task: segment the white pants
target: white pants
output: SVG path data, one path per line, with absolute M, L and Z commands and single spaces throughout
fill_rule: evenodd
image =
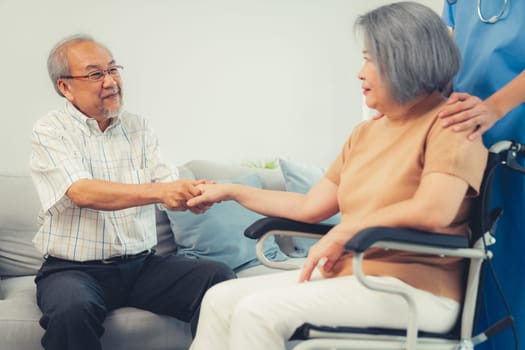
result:
M 207 291 L 202 304 L 197 333 L 190 350 L 267 350 L 285 349 L 285 344 L 296 328 L 306 322 L 325 325 L 367 326 L 401 328 L 407 325 L 407 304 L 401 297 L 368 290 L 360 284 L 354 276 L 325 279 L 316 271 L 308 283 L 298 283 L 299 270 L 274 274 L 230 280 L 216 285 Z M 456 301 L 416 289 L 393 277 L 369 277 L 376 281 L 391 285 L 402 286 L 414 296 L 418 310 L 418 325 L 421 330 L 435 332 L 446 332 L 454 326 L 460 307 Z

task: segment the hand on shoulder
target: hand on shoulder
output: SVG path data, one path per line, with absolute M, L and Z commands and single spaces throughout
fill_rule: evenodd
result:
M 438 113 L 438 117 L 443 119 L 443 128 L 451 127 L 452 130 L 458 132 L 468 130 L 473 130 L 468 136 L 468 140 L 473 140 L 479 137 L 485 132 L 490 129 L 499 118 L 495 111 L 484 101 L 477 97 L 466 93 L 454 92 L 449 98 L 444 108 Z

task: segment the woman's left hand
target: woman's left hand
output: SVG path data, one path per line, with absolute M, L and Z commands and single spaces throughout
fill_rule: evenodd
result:
M 474 131 L 467 136 L 470 141 L 481 136 L 484 132 L 490 129 L 499 118 L 493 109 L 486 103 L 477 97 L 466 93 L 461 93 L 455 92 L 450 96 L 444 109 L 439 112 L 438 117 L 443 119 L 443 127 L 452 127 L 452 131 L 463 131 L 471 129 Z
M 341 228 L 341 225 L 337 225 L 310 248 L 306 261 L 301 272 L 299 281 L 304 282 L 309 280 L 314 269 L 321 263 L 323 271 L 329 273 L 337 261 L 345 252 L 344 246 L 349 238 L 349 233 Z

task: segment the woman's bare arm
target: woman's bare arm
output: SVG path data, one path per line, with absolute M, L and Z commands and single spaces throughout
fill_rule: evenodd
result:
M 197 205 L 209 204 L 226 200 L 234 200 L 248 209 L 255 211 L 263 215 L 281 217 L 301 221 L 313 223 L 318 222 L 335 214 L 338 210 L 337 199 L 337 185 L 323 177 L 318 181 L 306 195 L 291 192 L 266 190 L 235 184 L 207 184 L 199 186 L 203 194 L 188 201 L 190 207 Z
M 323 267 L 326 272 L 330 272 L 335 263 L 344 252 L 344 244 L 359 231 L 365 228 L 375 226 L 406 227 L 424 230 L 434 231 L 451 224 L 457 213 L 468 189 L 468 184 L 463 180 L 457 177 L 442 173 L 431 173 L 424 176 L 418 189 L 412 198 L 380 209 L 356 222 L 347 222 L 336 226 L 326 235 L 310 248 L 309 254 L 300 277 L 300 282 L 309 280 L 312 272 L 322 258 L 326 260 Z

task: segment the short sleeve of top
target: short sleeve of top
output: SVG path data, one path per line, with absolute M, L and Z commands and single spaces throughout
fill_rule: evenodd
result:
M 40 198 L 42 206 L 39 217 L 40 227 L 33 240 L 34 244 L 42 254 L 76 261 L 99 260 L 114 256 L 137 253 L 150 248 L 157 244 L 154 205 L 137 206 L 111 211 L 96 210 L 89 208 L 78 208 L 66 195 L 67 189 L 78 179 L 94 179 L 127 184 L 144 184 L 155 182 L 171 181 L 175 176 L 174 170 L 161 160 L 158 140 L 145 120 L 139 116 L 123 111 L 102 133 L 95 120 L 84 115 L 68 102 L 63 110 L 53 111 L 38 121 L 33 130 L 32 143 L 31 168 L 32 178 Z
M 47 211 L 54 206 L 60 207 L 72 205 L 70 201 L 65 195 L 68 188 L 75 182 L 80 179 L 91 179 L 92 177 L 84 163 L 84 157 L 72 139 L 76 137 L 84 137 L 75 132 L 68 136 L 68 128 L 59 122 L 61 118 L 50 114 L 39 120 L 34 126 L 32 136 L 32 150 L 30 162 L 33 181 L 38 192 L 43 211 Z M 62 114 L 58 112 L 55 114 Z
M 437 112 L 433 111 L 426 115 L 404 120 L 395 120 L 385 117 L 378 120 L 366 121 L 355 128 L 342 150 L 325 175 L 327 179 L 338 185 L 337 196 L 343 222 L 357 222 L 380 209 L 412 198 L 420 185 L 422 177 L 431 173 L 444 173 L 463 179 L 469 186 L 468 193 L 463 200 L 456 216 L 447 227 L 435 228 L 440 232 L 462 235 L 469 233 L 468 222 L 471 201 L 469 196 L 478 193 L 486 163 L 487 153 L 479 138 L 473 142 L 468 140 L 465 132 L 457 133 L 442 127 L 436 116 Z M 442 258 L 393 250 L 386 251 L 372 248 L 365 256 L 363 267 L 367 274 L 393 276 L 417 288 L 457 300 L 461 300 L 462 290 L 461 278 L 463 269 L 461 259 L 450 257 Z M 352 274 L 351 259 L 343 259 L 341 274 Z
M 501 89 L 525 70 L 525 56 L 524 52 L 525 44 L 525 1 L 510 1 L 498 22 L 492 24 L 482 22 L 478 14 L 478 5 L 481 15 L 487 18 L 497 15 L 503 10 L 503 1 L 491 1 L 459 0 L 450 3 L 445 0 L 442 15 L 444 22 L 454 29 L 454 39 L 460 51 L 462 59 L 462 65 L 460 70 L 453 80 L 452 86 L 454 91 L 465 92 L 484 100 Z M 483 134 L 484 143 L 489 147 L 498 141 L 509 139 L 525 143 L 525 103 L 520 103 L 515 107 Z
M 386 117 L 376 121 L 366 121 L 356 127 L 344 145 L 341 152 L 326 172 L 325 177 L 338 186 L 338 202 L 344 219 L 358 219 L 384 207 L 411 198 L 417 190 L 423 176 L 435 172 L 449 174 L 463 179 L 469 186 L 469 196 L 478 194 L 486 161 L 487 152 L 480 140 L 469 141 L 463 132 L 459 133 L 443 128 L 436 120 L 435 114 L 422 117 L 407 120 L 390 120 Z
M 132 183 L 160 182 L 169 181 L 177 177 L 176 169 L 169 166 L 161 160 L 158 140 L 144 118 L 124 112 L 104 133 L 100 133 L 94 119 L 88 118 L 68 103 L 64 110 L 51 112 L 35 124 L 32 135 L 32 150 L 30 164 L 33 180 L 41 201 L 43 212 L 52 209 L 59 211 L 73 205 L 65 194 L 68 188 L 79 179 L 98 179 L 117 182 Z
M 472 141 L 467 139 L 466 133 L 458 133 L 442 127 L 440 123 L 434 123 L 428 135 L 426 148 L 424 151 L 424 161 L 423 176 L 432 173 L 443 173 L 460 178 L 466 182 L 469 186 L 468 196 L 478 196 L 487 157 L 487 153 L 480 138 Z

